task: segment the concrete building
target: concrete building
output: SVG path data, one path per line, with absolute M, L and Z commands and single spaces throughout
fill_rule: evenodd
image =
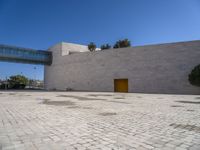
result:
M 105 51 L 90 52 L 87 50 L 87 46 L 65 43 L 58 44 L 48 49 L 48 51 L 52 52 L 52 64 L 49 66 L 45 66 L 45 88 L 48 90 L 64 90 L 87 91 L 106 91 L 110 92 L 117 91 L 122 91 L 148 93 L 196 94 L 200 94 L 200 88 L 191 85 L 188 81 L 188 75 L 194 67 L 200 63 L 200 41 L 193 41 L 191 42 L 185 42 L 166 44 L 155 45 L 134 47 L 117 49 L 103 50 Z

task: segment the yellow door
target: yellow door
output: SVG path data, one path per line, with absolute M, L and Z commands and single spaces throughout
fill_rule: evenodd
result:
M 123 92 L 128 93 L 128 79 L 114 79 L 114 91 L 117 92 Z

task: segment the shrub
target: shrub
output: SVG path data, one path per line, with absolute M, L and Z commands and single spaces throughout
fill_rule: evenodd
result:
M 131 46 L 131 42 L 127 39 L 123 39 L 125 40 L 121 40 L 117 41 L 113 47 L 114 48 L 119 48 L 130 47 Z
M 112 47 L 108 44 L 105 44 L 101 46 L 101 50 L 111 49 L 110 48 Z
M 88 43 L 88 50 L 92 52 L 96 50 L 96 46 L 92 41 L 89 45 Z
M 5 89 L 6 87 L 6 85 L 5 84 L 1 84 L 0 87 L 0 89 Z
M 24 89 L 28 82 L 28 79 L 24 76 L 20 75 L 16 75 L 14 76 L 10 76 L 9 81 L 8 79 L 9 86 L 10 88 L 17 89 Z
M 192 85 L 199 86 L 200 86 L 200 65 L 197 66 L 193 69 L 189 75 L 189 81 Z

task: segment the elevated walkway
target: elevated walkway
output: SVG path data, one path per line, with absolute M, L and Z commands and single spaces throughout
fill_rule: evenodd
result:
M 12 62 L 21 63 L 34 64 L 47 65 L 51 65 L 52 61 L 52 53 L 47 51 L 41 50 L 37 50 L 25 48 L 18 47 L 6 45 L 0 45 L 0 61 Z

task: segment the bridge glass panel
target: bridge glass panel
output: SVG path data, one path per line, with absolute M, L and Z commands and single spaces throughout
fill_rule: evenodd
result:
M 50 65 L 52 61 L 52 56 L 51 52 L 46 51 L 38 50 L 29 49 L 16 47 L 3 45 L 0 45 L 0 60 L 4 61 L 19 62 L 25 63 L 36 64 Z

